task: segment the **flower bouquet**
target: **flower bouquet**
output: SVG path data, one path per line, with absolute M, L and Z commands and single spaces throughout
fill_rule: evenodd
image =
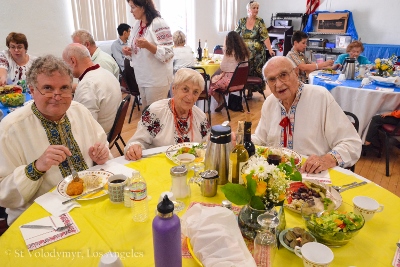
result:
M 381 59 L 379 58 L 375 59 L 375 66 L 377 70 L 378 75 L 381 76 L 390 76 L 392 75 L 394 66 L 397 61 L 397 57 L 396 55 L 392 55 L 389 59 L 385 58 Z

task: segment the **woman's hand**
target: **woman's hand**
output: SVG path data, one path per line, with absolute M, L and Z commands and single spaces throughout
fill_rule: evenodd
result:
M 38 159 L 36 160 L 35 165 L 36 169 L 41 172 L 45 172 L 49 170 L 52 166 L 57 166 L 67 158 L 67 156 L 71 156 L 72 155 L 69 149 L 66 147 L 62 145 L 50 145 Z
M 131 56 L 132 52 L 132 51 L 131 47 L 125 46 L 123 47 L 122 48 L 122 53 L 127 56 Z
M 270 51 L 269 49 L 269 53 L 271 57 L 275 56 L 275 51 L 271 49 Z
M 125 159 L 130 160 L 137 160 L 141 158 L 142 158 L 142 147 L 140 145 L 136 144 L 130 146 L 127 151 L 125 155 Z
M 387 116 L 391 116 L 391 113 L 393 112 L 384 112 L 386 113 L 382 113 L 380 116 L 383 118 L 385 118 Z
M 337 164 L 336 160 L 329 154 L 328 154 L 321 156 L 313 155 L 309 156 L 304 164 L 303 164 L 301 168 L 301 172 L 314 173 L 319 173 L 328 169 L 336 166 Z
M 89 149 L 89 155 L 92 160 L 99 165 L 101 165 L 107 162 L 109 154 L 109 149 L 105 144 L 101 143 L 96 143 L 91 147 Z

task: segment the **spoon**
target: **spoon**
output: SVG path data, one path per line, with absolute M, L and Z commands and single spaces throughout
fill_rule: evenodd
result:
M 339 191 L 344 187 L 350 186 L 355 184 L 358 182 L 352 182 L 354 183 L 346 184 L 341 186 L 337 186 L 333 185 L 331 187 L 338 191 Z

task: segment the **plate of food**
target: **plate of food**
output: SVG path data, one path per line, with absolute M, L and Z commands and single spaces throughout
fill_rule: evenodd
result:
M 321 70 L 320 73 L 323 74 L 330 74 L 331 75 L 338 74 L 336 70 L 328 69 L 323 69 L 325 70 Z
M 168 159 L 172 161 L 176 164 L 180 164 L 179 159 L 178 161 L 177 156 L 186 153 L 193 154 L 195 157 L 195 162 L 203 162 L 205 156 L 206 144 L 202 144 L 194 142 L 183 142 L 185 143 L 181 143 L 168 147 L 168 148 L 165 153 Z
M 21 86 L 13 85 L 3 85 L 5 86 L 0 86 L 0 93 L 1 95 L 5 94 L 16 93 L 21 93 L 23 92 L 23 88 Z
M 86 192 L 100 187 L 105 185 L 105 189 L 99 191 L 82 197 L 78 200 L 89 200 L 97 198 L 103 196 L 107 194 L 107 182 L 109 177 L 113 175 L 113 173 L 105 171 L 95 170 L 87 170 L 78 172 L 79 178 L 80 176 L 80 181 L 74 181 L 71 175 L 64 178 L 57 186 L 57 192 L 62 196 L 68 199 L 74 197 L 76 197 Z
M 324 210 L 336 210 L 341 206 L 342 202 L 342 198 L 339 192 L 333 188 L 327 185 L 308 181 L 304 181 L 302 182 L 292 182 L 287 190 L 287 194 L 286 199 L 284 203 L 284 207 L 296 213 L 301 213 L 301 209 L 302 205 L 306 202 L 311 202 L 315 203 L 315 206 L 320 207 Z
M 309 242 L 313 242 L 316 241 L 315 237 L 309 232 L 302 228 L 298 227 L 296 227 L 292 228 L 286 229 L 281 232 L 280 231 L 279 238 L 280 244 L 282 244 L 285 248 L 294 253 L 294 249 L 295 245 L 300 247 Z
M 19 93 L 10 93 L 8 94 L 2 95 L 0 98 L 0 102 L 4 105 L 2 106 L 10 107 L 14 107 L 21 106 L 24 104 L 25 100 L 25 94 Z
M 293 157 L 293 159 L 295 164 L 298 168 L 301 164 L 301 158 L 300 154 L 293 150 L 286 148 L 282 147 L 284 148 L 281 148 L 283 153 L 283 157 L 281 157 L 281 163 L 283 163 L 290 162 Z M 268 158 L 268 155 L 271 154 L 271 150 L 267 147 L 263 146 L 257 146 L 256 149 L 256 155 L 265 156 L 263 157 Z

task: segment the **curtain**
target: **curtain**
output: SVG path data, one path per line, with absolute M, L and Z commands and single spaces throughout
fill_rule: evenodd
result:
M 218 28 L 219 32 L 231 31 L 235 29 L 237 21 L 237 19 L 238 5 L 237 0 L 219 0 L 219 9 L 218 16 L 219 14 L 218 23 Z
M 117 28 L 120 23 L 126 23 L 127 19 L 127 5 L 126 1 L 120 0 L 71 0 L 71 3 L 75 30 L 82 29 L 88 30 L 93 36 L 96 41 L 113 40 L 118 38 Z

